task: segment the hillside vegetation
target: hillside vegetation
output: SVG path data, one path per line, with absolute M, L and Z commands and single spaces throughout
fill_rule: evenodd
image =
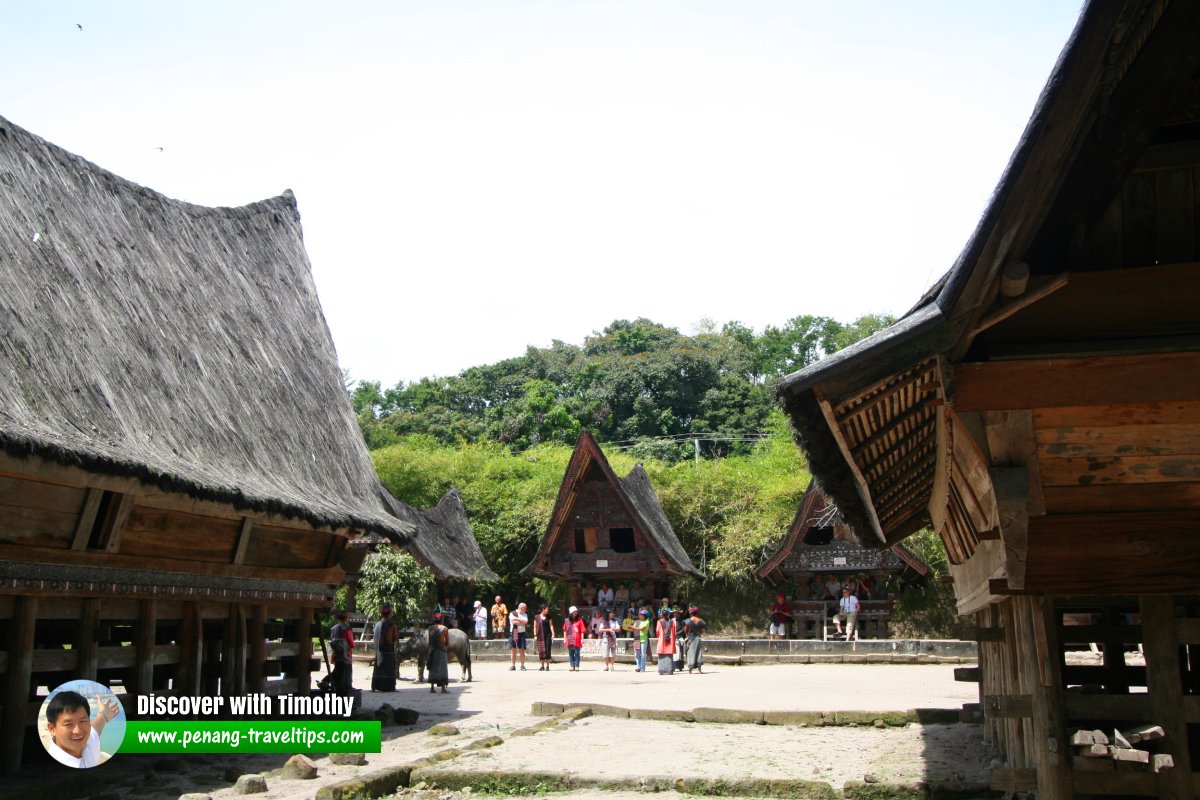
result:
M 536 588 L 518 575 L 538 548 L 578 432 L 585 426 L 597 437 L 617 474 L 624 475 L 639 461 L 643 463 L 674 530 L 707 581 L 682 587 L 684 594 L 722 607 L 724 628 L 752 626 L 767 595 L 752 573 L 775 548 L 792 520 L 811 475 L 785 418 L 772 401 L 775 380 L 886 326 L 891 318 L 873 315 L 845 324 L 823 317 L 799 317 L 759 335 L 735 322 L 688 336 L 648 320 L 616 321 L 578 346 L 555 342 L 548 348 L 529 348 L 524 356 L 466 370 L 450 378 L 429 378 L 385 390 L 370 381 L 351 387 L 352 402 L 382 482 L 399 498 L 416 507 L 432 507 L 450 486 L 458 486 L 485 557 L 504 582 L 487 590 L 532 600 Z M 938 558 L 936 536 L 922 542 Z

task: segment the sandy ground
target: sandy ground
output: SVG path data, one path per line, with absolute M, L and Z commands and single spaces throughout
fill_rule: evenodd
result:
M 634 708 L 687 709 L 703 706 L 756 710 L 902 710 L 918 707 L 955 708 L 978 699 L 975 684 L 954 682 L 951 665 L 807 665 L 709 666 L 703 674 L 663 676 L 622 666 L 609 673 L 593 661 L 576 674 L 557 664 L 550 672 L 510 671 L 505 662 L 476 662 L 473 683 L 452 682 L 449 694 L 429 694 L 427 686 L 403 680 L 396 693 L 363 692 L 366 709 L 384 702 L 420 711 L 421 719 L 415 726 L 384 728 L 383 753 L 367 755 L 367 766 L 336 766 L 319 756 L 320 778 L 306 782 L 268 778 L 267 800 L 312 798 L 320 786 L 412 760 L 489 735 L 505 737 L 505 744 L 447 762 L 462 770 L 528 769 L 600 777 L 635 777 L 668 762 L 677 777 L 799 778 L 826 781 L 837 787 L 870 774 L 884 781 L 986 782 L 992 754 L 983 743 L 978 725 L 909 725 L 903 728 L 766 726 L 667 722 L 591 717 L 562 729 L 525 737 L 508 737 L 513 730 L 541 721 L 529 715 L 532 702 L 592 702 Z M 230 798 L 236 774 L 268 771 L 282 765 L 288 756 L 118 756 L 103 769 L 105 789 L 126 797 L 173 800 L 185 792 L 203 792 L 215 798 Z M 450 737 L 428 735 L 425 729 L 437 722 L 453 722 L 462 734 Z M 355 686 L 370 686 L 368 667 L 356 664 Z M 412 678 L 416 669 L 406 664 L 401 674 Z M 457 680 L 458 666 L 451 664 L 451 675 Z

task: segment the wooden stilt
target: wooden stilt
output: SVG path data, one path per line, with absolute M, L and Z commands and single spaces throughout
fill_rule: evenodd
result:
M 1037 775 L 1037 795 L 1040 800 L 1069 800 L 1073 795 L 1072 766 L 1065 740 L 1064 717 L 1061 700 L 1061 669 L 1058 662 L 1056 621 L 1053 614 L 1053 600 L 1045 597 L 1018 597 L 1013 599 L 1018 618 L 1023 617 L 1022 625 L 1025 683 L 1029 686 L 1033 701 L 1031 722 L 1034 735 L 1029 745 Z
M 305 607 L 301 612 L 301 616 L 296 629 L 298 643 L 296 667 L 296 694 L 307 695 L 311 688 L 311 661 L 313 650 L 312 638 L 314 631 L 314 610 L 310 607 Z
M 97 638 L 101 614 L 101 600 L 97 598 L 88 598 L 83 601 L 82 611 L 79 628 L 74 646 L 77 653 L 76 678 L 96 681 L 98 665 L 98 654 L 99 650 Z
M 249 658 L 247 668 L 247 682 L 246 691 L 250 693 L 258 693 L 265 690 L 265 666 L 266 656 L 265 633 L 265 621 L 266 611 L 265 606 L 260 604 L 252 607 L 249 619 L 248 633 L 249 643 Z
M 149 694 L 154 691 L 153 679 L 155 643 L 157 624 L 157 601 L 153 599 L 139 601 L 139 617 L 135 630 L 137 658 L 133 679 L 136 691 L 141 694 Z
M 1165 736 L 1159 743 L 1159 749 L 1173 757 L 1174 767 L 1159 774 L 1159 798 L 1180 799 L 1193 797 L 1192 770 L 1188 746 L 1188 733 L 1183 701 L 1178 642 L 1175 625 L 1174 600 L 1172 596 L 1142 595 L 1139 599 L 1147 673 L 1147 687 L 1153 722 L 1163 728 Z
M 16 598 L 12 626 L 8 640 L 6 681 L 5 679 L 3 725 L 0 725 L 0 773 L 7 774 L 15 773 L 21 765 L 25 735 L 25 718 L 32 695 L 31 681 L 38 602 L 38 596 L 20 596 Z
M 199 696 L 201 688 L 202 660 L 202 623 L 199 607 L 195 601 L 184 602 L 182 623 L 180 627 L 180 661 L 177 684 L 174 688 L 179 694 L 189 696 Z

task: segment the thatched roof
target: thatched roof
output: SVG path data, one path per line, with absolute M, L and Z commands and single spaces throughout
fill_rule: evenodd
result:
M 415 528 L 416 533 L 407 548 L 419 561 L 431 569 L 439 579 L 463 580 L 485 583 L 496 582 L 501 579 L 488 565 L 472 530 L 458 489 L 453 486 L 433 508 L 420 510 L 410 507 L 385 491 L 385 499 L 392 513 Z
M 930 522 L 925 500 L 930 498 L 933 459 L 932 405 L 953 400 L 941 379 L 942 362 L 962 360 L 977 340 L 981 319 L 996 309 L 1002 268 L 1018 260 L 1032 269 L 1030 293 L 1062 284 L 1062 272 L 1077 264 L 1079 248 L 1161 127 L 1175 125 L 1166 142 L 1194 141 L 1200 115 L 1194 102 L 1194 78 L 1200 65 L 1200 6 L 1188 3 L 1163 4 L 1147 0 L 1088 2 L 1036 105 L 1031 118 L 975 232 L 951 269 L 892 327 L 785 378 L 778 387 L 778 397 L 791 417 L 811 468 L 863 542 L 878 547 L 891 544 Z M 864 439 L 839 443 L 828 422 L 830 416 L 843 421 L 853 414 L 870 415 L 879 430 L 896 434 L 904 446 Z M 877 492 L 892 492 L 900 483 L 912 487 L 892 509 L 879 508 Z
M 616 476 L 597 442 L 585 428 L 580 435 L 568 466 L 545 534 L 534 558 L 522 571 L 523 575 L 542 574 L 574 501 L 577 482 L 583 479 L 591 466 L 599 469 L 645 537 L 660 554 L 670 572 L 702 577 L 702 573 L 695 568 L 675 533 L 650 483 L 648 476 L 639 462 L 624 479 Z
M 135 478 L 156 487 L 249 510 L 287 515 L 317 526 L 359 529 L 406 541 L 412 528 L 389 514 L 379 495 L 379 484 L 349 406 L 329 331 L 322 315 L 303 242 L 297 205 L 291 193 L 240 208 L 208 208 L 176 201 L 118 177 L 0 118 L 0 374 L 0 448 L 13 456 L 34 456 L 104 474 Z

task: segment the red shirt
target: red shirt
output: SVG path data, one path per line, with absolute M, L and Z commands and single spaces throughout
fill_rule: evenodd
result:
M 565 646 L 570 647 L 581 647 L 586 633 L 587 625 L 581 618 L 572 619 L 568 618 L 565 622 L 563 631 Z

